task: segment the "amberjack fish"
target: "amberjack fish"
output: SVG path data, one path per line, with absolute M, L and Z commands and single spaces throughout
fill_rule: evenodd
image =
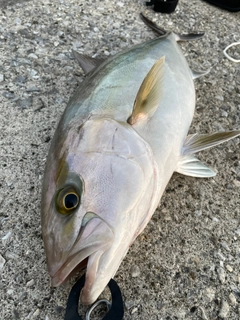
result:
M 48 271 L 52 279 L 52 286 L 60 286 L 74 270 L 86 267 L 86 280 L 81 295 L 81 303 L 88 304 L 94 302 L 114 275 L 133 241 L 143 230 L 153 214 L 170 179 L 174 172 L 195 177 L 213 177 L 215 173 L 195 157 L 195 153 L 228 140 L 239 135 L 240 131 L 187 135 L 193 118 L 195 106 L 195 92 L 193 78 L 198 77 L 201 73 L 192 72 L 176 41 L 198 38 L 197 35 L 181 36 L 171 33 L 166 33 L 157 38 L 131 48 L 104 61 L 74 53 L 87 75 L 69 102 L 63 114 L 52 141 L 46 165 L 42 192 L 41 215 L 42 231 L 47 260 Z

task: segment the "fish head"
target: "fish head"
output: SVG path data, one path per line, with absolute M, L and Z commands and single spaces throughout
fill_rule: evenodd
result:
M 86 278 L 84 287 L 81 293 L 81 301 L 85 304 L 92 304 L 101 293 L 114 275 L 132 243 L 148 222 L 155 208 L 157 169 L 149 144 L 128 124 L 119 122 L 109 118 L 90 118 L 80 125 L 74 122 L 64 131 L 57 130 L 48 156 L 43 185 L 41 211 L 42 231 L 47 260 L 48 271 L 52 279 L 52 285 L 57 286 L 63 283 L 72 272 L 80 268 L 86 267 Z

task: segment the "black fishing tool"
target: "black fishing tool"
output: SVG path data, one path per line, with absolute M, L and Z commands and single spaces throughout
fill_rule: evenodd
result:
M 154 6 L 153 10 L 159 12 L 164 13 L 170 13 L 174 12 L 176 7 L 178 3 L 178 0 L 151 0 L 145 3 L 147 4 L 145 5 L 150 6 Z
M 227 10 L 231 12 L 235 12 L 240 11 L 240 1 L 238 0 L 203 0 L 215 6 L 217 6 L 223 9 Z
M 102 320 L 122 320 L 124 313 L 124 309 L 122 297 L 120 289 L 116 282 L 112 278 L 108 284 L 111 294 L 112 300 L 111 304 L 108 300 L 103 299 L 96 302 L 91 307 L 88 311 L 86 315 L 86 320 L 90 320 L 90 316 L 91 312 L 95 309 L 95 307 L 101 303 L 105 303 L 107 307 L 108 311 Z M 83 320 L 78 313 L 79 298 L 81 291 L 84 286 L 85 280 L 85 273 L 75 284 L 72 288 L 69 295 L 65 316 L 64 320 Z

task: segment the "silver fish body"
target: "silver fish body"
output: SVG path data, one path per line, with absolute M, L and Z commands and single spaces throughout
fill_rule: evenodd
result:
M 195 93 L 192 72 L 176 42 L 176 37 L 173 33 L 144 43 L 111 58 L 92 71 L 81 84 L 70 101 L 60 121 L 51 145 L 45 171 L 42 195 L 42 231 L 47 258 L 48 270 L 52 278 L 53 285 L 58 286 L 78 267 L 87 266 L 85 286 L 82 291 L 81 299 L 86 305 L 94 302 L 116 272 L 130 245 L 144 228 L 153 214 L 174 171 L 183 173 L 188 162 L 195 163 L 186 150 L 190 153 L 192 140 L 197 141 L 198 151 L 206 148 L 197 139 L 189 137 L 186 149 L 184 145 L 195 109 Z M 141 85 L 147 76 L 146 86 L 140 90 L 143 94 L 148 91 L 152 73 L 149 71 L 161 57 L 165 57 L 164 70 L 158 107 L 146 117 L 131 124 L 128 120 L 133 113 L 133 107 Z M 217 142 L 208 142 L 208 147 L 229 139 L 221 136 Z M 192 166 L 189 175 L 197 175 Z M 205 176 L 211 176 L 208 170 Z M 143 101 L 144 108 L 148 101 Z M 179 164 L 183 158 L 183 165 Z

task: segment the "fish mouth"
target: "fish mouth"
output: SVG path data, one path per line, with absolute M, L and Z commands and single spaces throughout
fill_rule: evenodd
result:
M 88 214 L 83 221 L 82 227 L 70 253 L 66 258 L 62 257 L 59 261 L 60 267 L 52 275 L 50 271 L 51 283 L 53 287 L 59 286 L 75 273 L 87 266 L 85 284 L 82 292 L 81 299 L 83 304 L 91 304 L 93 302 L 92 290 L 97 277 L 99 262 L 103 254 L 108 251 L 112 244 L 114 239 L 114 232 L 111 226 L 104 220 L 97 216 L 92 214 Z
M 99 261 L 100 257 L 98 253 L 101 246 L 98 247 L 94 246 L 96 247 L 91 247 L 81 251 L 81 252 L 77 253 L 68 259 L 56 273 L 52 276 L 51 277 L 51 284 L 53 287 L 57 287 L 64 283 L 69 278 L 78 271 L 83 269 L 83 268 L 87 267 L 87 273 L 89 273 L 88 270 L 88 265 L 90 260 L 92 268 L 91 273 L 91 282 L 94 282 L 96 276 L 97 268 Z M 101 252 L 103 253 L 102 249 L 102 247 L 100 251 Z M 97 259 L 94 258 L 96 257 Z

